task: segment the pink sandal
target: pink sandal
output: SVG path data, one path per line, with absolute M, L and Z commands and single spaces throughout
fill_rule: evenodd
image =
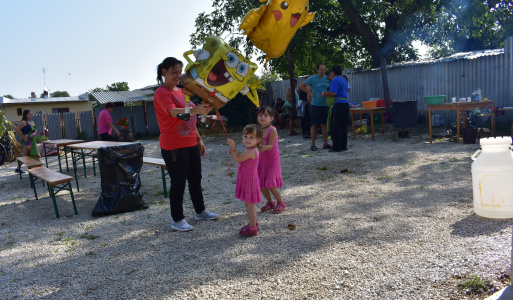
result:
M 268 201 L 261 209 L 262 212 L 266 212 L 267 211 L 275 208 L 275 202 L 273 201 L 268 202 L 270 201 Z
M 279 202 L 274 209 L 273 212 L 277 214 L 281 213 L 285 208 L 286 206 L 284 202 Z
M 257 220 L 256 225 L 257 230 L 260 230 L 258 221 Z M 249 227 L 249 224 L 246 225 L 241 228 Z
M 241 228 L 240 232 L 239 232 L 241 236 L 246 237 L 256 236 L 258 235 L 258 231 L 257 227 L 255 227 L 245 226 Z

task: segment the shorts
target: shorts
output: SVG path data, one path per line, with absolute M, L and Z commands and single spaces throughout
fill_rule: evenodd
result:
M 327 106 L 320 106 L 312 105 L 311 108 L 311 125 L 320 125 L 327 124 L 328 112 Z

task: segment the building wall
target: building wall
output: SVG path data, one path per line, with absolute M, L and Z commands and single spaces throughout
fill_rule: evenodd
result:
M 9 121 L 14 122 L 20 121 L 22 116 L 17 114 L 17 109 L 21 107 L 21 110 L 29 109 L 33 114 L 37 114 L 39 110 L 44 110 L 46 114 L 51 114 L 54 108 L 69 108 L 69 112 L 92 111 L 92 105 L 90 102 L 86 101 L 64 102 L 66 101 L 49 103 L 37 102 L 37 100 L 33 102 L 15 103 L 6 103 L 2 104 L 2 109 L 4 112 L 6 117 Z

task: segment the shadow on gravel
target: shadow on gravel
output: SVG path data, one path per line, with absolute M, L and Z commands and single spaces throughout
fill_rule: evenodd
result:
M 474 213 L 465 218 L 452 224 L 451 227 L 452 229 L 451 234 L 464 237 L 470 237 L 484 235 L 489 235 L 503 230 L 513 225 L 513 221 L 509 219 L 495 219 L 480 217 Z

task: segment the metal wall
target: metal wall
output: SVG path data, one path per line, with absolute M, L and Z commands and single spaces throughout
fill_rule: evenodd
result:
M 96 128 L 94 127 L 93 116 L 92 111 L 81 111 L 83 112 L 79 112 L 80 124 L 80 129 L 81 135 L 80 139 L 84 139 L 87 141 L 91 141 L 96 139 Z
M 423 101 L 423 96 L 446 95 L 445 102 L 450 102 L 452 97 L 461 98 L 471 97 L 474 90 L 481 88 L 481 96 L 495 101 L 495 107 L 513 107 L 513 37 L 509 37 L 505 42 L 504 52 L 493 55 L 483 56 L 476 55 L 472 58 L 458 59 L 421 64 L 415 64 L 404 66 L 394 66 L 387 68 L 390 96 L 392 100 L 416 100 L 418 111 L 428 110 Z M 373 98 L 384 98 L 382 82 L 380 69 L 357 71 L 350 68 L 342 72 L 348 76 L 351 87 L 349 94 L 349 100 L 360 104 Z M 289 80 L 270 83 L 269 95 L 273 104 L 279 96 L 285 100 L 286 89 L 290 86 Z M 439 112 L 445 116 L 446 122 L 455 122 L 456 117 L 454 112 Z M 496 121 L 513 121 L 513 112 L 506 112 L 505 117 L 501 117 Z M 303 82 L 304 78 L 298 78 L 298 85 Z
M 159 135 L 160 133 L 154 107 L 154 103 L 152 102 L 147 102 L 146 105 L 146 111 L 148 130 L 148 134 L 151 136 Z

